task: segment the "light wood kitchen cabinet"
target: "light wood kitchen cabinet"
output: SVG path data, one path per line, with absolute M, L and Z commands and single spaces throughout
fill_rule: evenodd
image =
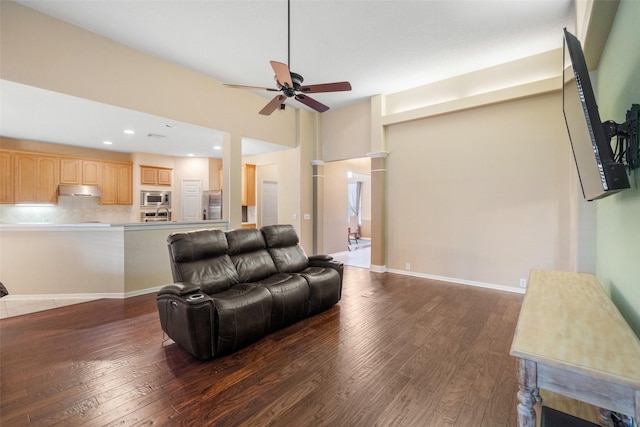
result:
M 83 185 L 92 185 L 97 186 L 101 184 L 102 166 L 101 162 L 92 160 L 88 160 L 69 158 L 60 158 L 60 184 Z
M 158 176 L 157 179 L 158 185 L 169 186 L 171 186 L 172 181 L 171 177 L 172 171 L 171 169 L 165 169 L 159 168 L 157 172 Z
M 102 194 L 101 203 L 104 205 L 129 205 L 133 204 L 132 178 L 132 165 L 128 163 L 102 162 Z
M 241 172 L 241 206 L 256 206 L 256 164 L 243 164 Z M 220 189 L 223 189 L 223 172 L 221 168 L 218 173 L 219 175 L 219 181 Z
M 10 204 L 14 203 L 14 182 L 13 153 L 6 151 L 0 151 L 0 204 Z
M 256 206 L 256 191 L 255 187 L 256 175 L 256 165 L 252 164 L 242 164 L 242 206 Z
M 172 181 L 171 177 L 172 169 L 168 168 L 155 167 L 151 166 L 141 166 L 141 184 L 146 185 L 150 185 L 171 186 Z
M 59 158 L 57 157 L 27 153 L 14 153 L 14 203 L 57 203 L 57 189 L 59 182 Z

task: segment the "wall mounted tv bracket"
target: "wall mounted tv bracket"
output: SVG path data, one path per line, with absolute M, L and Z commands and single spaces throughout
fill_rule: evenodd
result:
M 614 150 L 614 161 L 625 165 L 629 171 L 633 170 L 640 167 L 640 134 L 639 130 L 640 124 L 640 104 L 632 104 L 631 109 L 627 111 L 625 123 L 619 124 L 611 120 L 602 123 L 607 137 L 610 141 L 615 135 L 617 141 Z

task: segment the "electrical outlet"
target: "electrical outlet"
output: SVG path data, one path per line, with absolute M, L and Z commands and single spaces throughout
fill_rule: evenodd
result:
M 527 286 L 527 280 L 523 278 L 521 278 L 520 281 L 520 287 L 522 288 L 526 288 Z
M 311 215 L 306 213 L 305 213 L 303 217 L 305 221 L 306 220 L 310 220 L 311 219 Z
M 411 270 L 411 264 L 407 262 L 405 265 L 405 269 L 408 271 Z

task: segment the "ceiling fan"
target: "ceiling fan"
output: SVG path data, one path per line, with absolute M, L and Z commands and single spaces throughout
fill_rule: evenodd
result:
M 275 73 L 275 77 L 277 88 L 269 88 L 229 84 L 224 85 L 228 87 L 235 88 L 272 91 L 281 93 L 275 96 L 258 114 L 269 115 L 279 107 L 284 108 L 284 101 L 288 98 L 294 97 L 298 101 L 318 112 L 325 112 L 330 108 L 305 94 L 312 93 L 332 92 L 341 91 L 351 91 L 351 86 L 348 81 L 329 83 L 310 85 L 302 85 L 303 77 L 299 74 L 290 71 L 289 65 L 290 63 L 290 0 L 288 0 L 288 64 L 275 61 L 269 61 Z

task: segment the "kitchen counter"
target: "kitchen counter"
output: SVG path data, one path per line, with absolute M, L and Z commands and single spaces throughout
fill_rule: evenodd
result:
M 12 296 L 27 296 L 31 298 L 59 296 L 70 297 L 120 298 L 152 292 L 173 281 L 169 263 L 166 239 L 173 232 L 195 230 L 204 228 L 229 229 L 229 222 L 213 221 L 137 223 L 119 224 L 86 223 L 74 224 L 0 224 L 0 280 L 7 288 Z

